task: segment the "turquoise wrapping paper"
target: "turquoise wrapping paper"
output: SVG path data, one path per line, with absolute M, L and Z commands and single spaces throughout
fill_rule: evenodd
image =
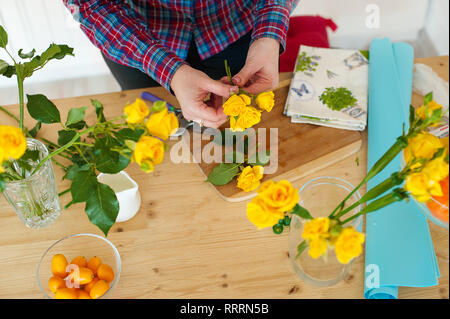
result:
M 421 287 L 430 286 L 438 284 L 439 271 L 426 218 L 414 201 L 396 203 L 366 216 L 366 249 L 365 298 L 372 299 L 393 299 L 398 297 L 398 286 Z M 413 50 L 408 44 L 402 43 L 391 44 L 390 39 L 377 39 L 372 42 L 370 51 L 369 90 L 368 149 L 368 169 L 377 161 L 402 133 L 402 124 L 407 125 L 412 92 Z M 377 176 L 368 182 L 368 190 L 401 168 L 401 157 L 398 156 Z

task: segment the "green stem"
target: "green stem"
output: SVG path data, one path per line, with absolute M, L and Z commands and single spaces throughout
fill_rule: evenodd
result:
M 66 167 L 55 159 L 56 158 L 52 158 L 52 162 L 54 162 L 57 166 L 61 167 L 65 172 L 66 168 Z
M 356 202 L 344 210 L 340 212 L 335 216 L 336 220 L 352 210 L 358 206 L 363 204 L 383 194 L 392 188 L 402 183 L 403 179 L 395 177 L 396 176 L 391 176 L 371 189 L 363 196 Z
M 336 208 L 332 212 L 329 217 L 333 217 L 336 212 L 344 207 L 346 202 L 357 190 L 383 170 L 407 145 L 402 137 L 396 140 L 396 141 L 385 153 L 372 167 L 364 178 L 359 184 L 358 186 L 354 188 Z
M 95 129 L 95 125 L 83 131 L 78 133 L 73 137 L 71 141 L 70 141 L 65 145 L 46 156 L 36 167 L 33 171 L 32 174 L 33 174 L 38 171 L 43 164 L 50 159 L 57 155 L 61 153 L 68 148 L 70 148 L 82 135 L 87 134 L 91 132 Z
M 11 113 L 3 107 L 1 105 L 0 107 L 0 111 L 4 112 L 7 115 L 13 119 L 18 123 L 20 124 L 20 122 L 19 118 L 18 118 L 13 114 Z
M 346 219 L 342 222 L 342 226 L 343 225 L 351 221 L 356 218 L 365 214 L 376 211 L 395 202 L 403 200 L 396 196 L 394 192 L 392 192 L 374 201 L 369 204 L 363 209 L 358 213 Z
M 20 122 L 19 120 L 20 128 L 23 132 L 24 130 L 24 95 L 23 84 L 23 80 L 19 72 L 16 67 L 16 69 L 18 86 L 19 90 L 19 96 L 20 116 Z
M 224 63 L 225 63 L 225 67 L 226 73 L 231 85 L 233 85 L 232 77 L 230 68 L 229 68 L 227 60 L 225 60 Z
M 60 197 L 66 194 L 67 193 L 68 193 L 72 190 L 70 189 L 71 188 L 67 189 L 66 190 L 59 193 L 58 196 Z

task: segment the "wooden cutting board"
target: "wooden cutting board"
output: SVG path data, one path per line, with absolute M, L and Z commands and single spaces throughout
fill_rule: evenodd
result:
M 287 98 L 292 73 L 281 73 L 280 78 L 280 83 L 275 91 L 275 105 L 271 113 L 263 112 L 261 122 L 254 128 L 267 128 L 267 146 L 270 142 L 269 135 L 270 128 L 278 128 L 278 150 L 271 150 L 271 161 L 278 155 L 278 168 L 274 174 L 265 174 L 263 181 L 270 179 L 277 181 L 285 179 L 292 182 L 327 166 L 337 162 L 353 154 L 359 150 L 362 144 L 361 132 L 343 130 L 307 124 L 293 124 L 287 116 L 283 115 L 284 106 Z M 236 187 L 236 179 L 223 186 L 215 186 L 210 184 L 223 199 L 232 202 L 244 201 L 255 196 L 255 192 L 246 193 Z M 206 179 L 206 177 L 218 163 L 206 163 L 198 160 L 198 164 Z M 195 152 L 200 152 L 210 141 L 206 140 L 198 143 Z M 191 137 L 190 146 L 192 154 L 194 152 L 194 144 L 191 140 L 196 137 Z M 227 122 L 221 129 L 229 127 Z M 195 136 L 195 133 L 190 136 Z

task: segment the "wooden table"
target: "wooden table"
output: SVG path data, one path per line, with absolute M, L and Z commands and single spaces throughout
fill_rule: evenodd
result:
M 134 163 L 126 170 L 139 184 L 143 200 L 141 211 L 130 221 L 114 225 L 108 237 L 117 247 L 122 257 L 123 267 L 120 280 L 113 294 L 117 298 L 363 298 L 364 258 L 360 257 L 354 262 L 350 273 L 345 280 L 332 287 L 322 288 L 311 286 L 301 281 L 292 271 L 288 254 L 287 233 L 277 236 L 269 229 L 259 231 L 247 220 L 245 210 L 246 203 L 230 203 L 220 199 L 212 188 L 206 183 L 196 164 L 172 164 L 167 156 L 163 164 L 159 165 L 153 174 L 145 174 Z M 101 234 L 99 230 L 89 222 L 82 205 L 76 205 L 63 212 L 57 221 L 47 228 L 36 230 L 26 228 L 2 196 L 0 200 L 0 298 L 42 298 L 36 279 L 36 267 L 42 253 L 55 241 L 67 235 L 85 232 Z M 343 178 L 354 184 L 360 181 L 366 169 L 366 143 L 358 153 L 296 182 L 294 186 L 299 187 L 311 178 L 319 176 L 334 176 Z M 399 288 L 400 298 L 448 298 L 449 280 L 449 264 L 440 261 L 441 278 L 439 286 L 424 288 Z M 126 102 L 133 101 L 142 90 L 136 90 L 94 96 L 105 104 L 107 118 L 120 115 Z M 69 108 L 89 105 L 90 96 L 55 100 L 64 117 Z M 448 81 L 449 57 L 417 60 L 432 66 Z M 172 103 L 177 102 L 160 87 L 149 90 Z M 62 171 L 55 167 L 59 192 L 67 188 L 67 182 L 61 181 Z M 55 140 L 55 129 L 47 126 L 40 134 Z M 1 113 L 1 124 L 14 124 Z M 7 108 L 17 114 L 17 106 L 11 106 Z M 420 103 L 420 97 L 413 97 L 414 104 Z M 62 197 L 61 203 L 65 204 L 70 199 Z M 286 80 L 290 76 L 282 74 L 282 79 Z

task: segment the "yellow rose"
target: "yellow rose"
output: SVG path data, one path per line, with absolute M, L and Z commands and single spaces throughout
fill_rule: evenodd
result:
M 251 106 L 248 106 L 244 108 L 244 109 L 237 119 L 236 125 L 237 127 L 246 129 L 251 127 L 255 125 L 260 122 L 261 116 L 261 112 L 255 108 Z
M 362 245 L 365 240 L 365 235 L 357 231 L 352 227 L 345 227 L 342 231 L 338 237 L 335 246 L 335 250 L 338 261 L 343 264 L 347 264 L 349 262 L 354 258 L 358 256 L 362 253 Z
M 22 132 L 19 128 L 11 126 L 0 125 L 0 147 L 3 151 L 3 160 L 14 159 L 18 159 L 26 152 L 27 146 L 26 139 Z
M 273 180 L 269 180 L 265 182 L 261 184 L 261 185 L 257 191 L 258 195 L 259 194 L 263 192 L 268 189 L 274 185 L 275 185 L 275 182 Z
M 251 222 L 260 229 L 268 227 L 272 227 L 273 225 L 277 224 L 280 219 L 284 218 L 284 213 L 277 210 L 271 207 L 264 201 L 260 197 L 255 197 L 251 202 L 247 204 L 247 216 L 250 222 Z
M 435 180 L 430 179 L 428 175 L 422 171 L 422 172 L 412 174 L 406 177 L 405 189 L 420 202 L 426 202 L 430 200 L 432 196 L 444 196 L 440 185 L 438 181 L 433 181 Z
M 449 149 L 449 138 L 448 136 L 444 138 L 441 138 L 441 142 L 446 149 L 446 154 L 448 153 Z
M 438 110 L 436 109 L 441 109 L 444 107 L 433 100 L 426 105 L 427 106 L 424 105 L 420 106 L 416 111 L 417 116 L 423 120 L 424 120 L 432 115 L 433 111 Z
M 413 157 L 418 158 L 423 158 L 428 159 L 432 158 L 435 153 L 438 149 L 443 147 L 442 141 L 437 137 L 429 133 L 423 132 L 417 135 L 409 140 L 409 144 L 404 152 L 405 160 L 408 164 L 412 159 Z
M 260 191 L 258 196 L 262 198 L 269 206 L 274 208 L 283 213 L 292 210 L 299 200 L 298 190 L 291 185 L 289 181 L 283 180 L 279 182 L 263 185 L 263 191 Z
M 3 149 L 1 147 L 0 150 L 0 173 L 3 173 L 5 170 L 2 165 L 6 158 L 5 158 Z
M 137 98 L 135 102 L 126 106 L 124 109 L 124 112 L 127 116 L 127 123 L 133 124 L 142 123 L 146 116 L 148 116 L 150 112 L 149 108 L 143 100 L 139 98 Z
M 274 95 L 273 91 L 267 91 L 269 92 L 265 92 L 258 94 L 255 100 L 258 107 L 269 112 L 271 111 L 273 107 L 275 102 L 274 99 Z
M 251 105 L 252 98 L 249 96 L 245 94 L 239 94 L 239 97 L 241 97 L 243 101 L 244 101 L 246 105 Z
M 329 228 L 330 222 L 329 218 L 325 217 L 318 217 L 320 218 L 315 218 L 306 222 L 303 229 L 302 236 L 303 239 L 312 240 L 317 240 L 321 238 L 328 238 L 329 236 Z
M 435 159 L 431 161 L 426 164 L 422 171 L 424 173 L 432 180 L 438 182 L 442 180 L 448 176 L 449 174 L 449 165 L 445 160 L 443 156 L 440 157 Z
M 318 258 L 327 252 L 328 247 L 328 243 L 326 239 L 321 238 L 309 241 L 308 246 L 309 247 L 308 252 L 310 256 L 314 259 Z
M 176 132 L 179 127 L 179 123 L 177 118 L 174 113 L 168 111 L 166 107 L 162 111 L 152 114 L 146 124 L 147 129 L 149 133 L 166 141 L 170 135 Z
M 234 132 L 242 132 L 246 130 L 244 129 L 246 128 L 240 127 L 237 125 L 237 121 L 235 117 L 230 117 L 230 129 Z
M 229 116 L 231 116 L 231 117 L 240 115 L 244 110 L 246 106 L 247 105 L 245 100 L 239 95 L 234 94 L 229 97 L 229 98 L 223 105 L 224 113 Z
M 237 180 L 237 187 L 242 189 L 245 192 L 249 192 L 255 189 L 260 185 L 260 181 L 263 177 L 263 172 L 264 170 L 262 166 L 256 166 L 252 167 L 250 166 L 246 166 L 239 176 Z
M 142 136 L 136 144 L 135 149 L 133 155 L 133 160 L 137 162 L 141 167 L 144 171 L 149 172 L 153 171 L 155 165 L 159 164 L 162 162 L 164 155 L 164 143 L 160 140 L 154 137 L 150 136 Z

